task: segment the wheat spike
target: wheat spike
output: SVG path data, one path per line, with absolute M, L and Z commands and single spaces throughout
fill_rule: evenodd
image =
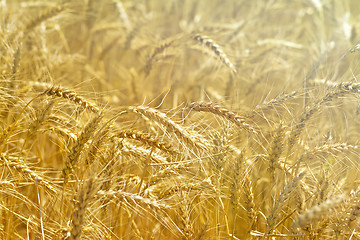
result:
M 147 60 L 145 67 L 145 71 L 148 75 L 149 74 L 152 68 L 152 66 L 155 60 L 156 56 L 157 56 L 162 53 L 168 48 L 173 45 L 174 41 L 175 40 L 171 40 L 171 41 L 166 42 L 162 44 L 154 49 L 152 54 L 151 55 Z
M 275 204 L 271 212 L 270 216 L 267 220 L 267 232 L 270 233 L 273 229 L 275 225 L 277 220 L 279 217 L 282 205 L 288 200 L 291 194 L 298 186 L 302 178 L 305 176 L 306 172 L 302 172 L 297 176 L 288 184 L 280 195 Z
M 85 145 L 93 135 L 101 120 L 103 116 L 103 114 L 99 114 L 99 115 L 95 117 L 87 124 L 83 130 L 72 148 L 68 154 L 65 162 L 65 166 L 63 170 L 63 174 L 65 181 L 66 182 L 67 182 L 68 176 L 74 167 L 78 160 L 83 149 Z
M 98 113 L 99 111 L 99 107 L 87 100 L 77 95 L 74 91 L 70 90 L 60 87 L 52 87 L 46 90 L 42 93 L 50 96 L 54 96 L 66 99 L 76 104 L 81 106 L 85 109 L 89 110 L 95 113 Z
M 193 39 L 198 42 L 199 42 L 204 45 L 208 48 L 215 53 L 215 54 L 224 64 L 230 68 L 232 72 L 237 73 L 235 66 L 232 63 L 224 52 L 218 44 L 213 41 L 213 40 L 206 36 L 203 36 L 199 34 L 197 34 L 193 36 Z
M 193 103 L 189 106 L 191 110 L 206 112 L 210 112 L 216 115 L 223 117 L 237 125 L 237 126 L 246 130 L 249 132 L 253 133 L 257 133 L 255 127 L 248 123 L 246 118 L 236 114 L 225 108 L 209 103 Z
M 170 144 L 166 143 L 161 140 L 151 136 L 151 135 L 143 133 L 138 131 L 132 130 L 122 130 L 115 134 L 115 137 L 121 138 L 125 138 L 137 140 L 141 142 L 143 142 L 149 145 L 150 146 L 155 147 L 165 152 L 167 152 L 171 154 L 176 154 L 176 152 Z
M 343 202 L 345 196 L 346 195 L 342 194 L 334 197 L 325 201 L 320 204 L 306 210 L 303 214 L 299 215 L 297 219 L 293 222 L 293 227 L 298 227 L 302 228 L 306 227 L 306 225 L 320 220 L 328 214 L 330 210 L 337 206 L 338 205 Z
M 54 17 L 63 11 L 65 10 L 66 4 L 61 4 L 63 5 L 59 5 L 50 9 L 48 9 L 40 13 L 37 17 L 33 19 L 28 23 L 26 25 L 24 28 L 25 33 L 27 33 L 43 22 L 53 17 Z
M 282 152 L 284 133 L 285 128 L 284 128 L 281 123 L 280 126 L 275 131 L 272 144 L 271 145 L 268 154 L 269 167 L 268 170 L 270 172 L 270 176 L 273 184 L 275 184 L 275 170 L 278 166 L 279 165 L 278 161 Z
M 142 114 L 151 119 L 156 121 L 161 124 L 167 128 L 169 132 L 172 132 L 176 134 L 180 139 L 184 141 L 184 143 L 191 147 L 195 147 L 196 149 L 203 150 L 206 148 L 207 141 L 198 135 L 194 133 L 191 133 L 185 129 L 185 128 L 180 125 L 176 123 L 163 113 L 153 108 L 152 108 L 145 106 L 139 106 L 135 107 L 131 107 L 129 108 L 135 112 Z
M 50 182 L 45 179 L 34 171 L 29 168 L 23 161 L 17 161 L 17 159 L 10 160 L 8 159 L 13 158 L 15 157 L 7 156 L 3 153 L 1 153 L 0 156 L 1 161 L 7 166 L 12 168 L 14 169 L 23 175 L 27 178 L 28 178 L 35 182 L 36 178 L 39 182 L 39 183 L 45 187 L 52 192 L 56 193 L 56 189 L 50 184 Z
M 106 191 L 102 190 L 99 190 L 97 194 L 97 198 L 98 197 L 116 198 L 122 201 L 125 200 L 138 204 L 143 204 L 149 207 L 156 209 L 167 209 L 171 207 L 165 204 L 164 204 L 159 201 L 154 200 L 150 198 L 146 198 L 139 195 L 125 192 L 120 190 L 118 191 L 110 190 Z
M 70 233 L 70 238 L 71 240 L 75 240 L 80 239 L 84 225 L 87 207 L 88 207 L 89 203 L 92 199 L 96 193 L 97 189 L 96 183 L 94 179 L 90 179 L 85 183 L 84 183 L 81 189 L 78 201 L 77 202 L 76 208 L 73 214 L 72 225 L 72 227 Z

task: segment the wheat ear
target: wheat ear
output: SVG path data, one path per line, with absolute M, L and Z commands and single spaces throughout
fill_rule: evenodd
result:
M 304 228 L 308 224 L 316 222 L 320 220 L 328 214 L 330 210 L 342 203 L 346 195 L 342 194 L 334 197 L 323 202 L 322 203 L 311 208 L 306 210 L 303 214 L 299 215 L 297 219 L 293 222 L 293 227 L 297 227 Z
M 345 216 L 346 224 L 348 227 L 353 228 L 356 226 L 358 217 L 360 216 L 360 203 L 359 194 L 359 190 L 358 188 L 355 192 L 351 192 L 351 197 L 350 207 L 349 211 L 346 212 L 346 218 Z
M 333 100 L 342 96 L 347 93 L 359 93 L 360 91 L 360 83 L 340 83 L 333 88 L 333 90 L 326 94 L 324 97 L 317 101 L 311 106 L 304 111 L 295 127 L 291 132 L 288 141 L 288 153 L 289 153 L 301 134 L 310 118 L 319 110 L 321 106 Z
M 135 204 L 142 204 L 147 206 L 153 209 L 167 209 L 171 207 L 158 201 L 135 194 L 126 192 L 120 190 L 116 191 L 112 190 L 105 191 L 103 190 L 99 190 L 97 194 L 97 197 L 103 197 L 117 199 L 122 200 L 120 201 L 132 202 Z
M 162 53 L 169 47 L 174 43 L 174 40 L 170 40 L 172 41 L 166 42 L 162 44 L 158 47 L 156 47 L 151 55 L 147 60 L 146 64 L 145 69 L 146 74 L 149 74 L 152 68 L 153 63 L 155 60 L 156 56 Z
M 360 145 L 352 145 L 345 143 L 336 143 L 332 144 L 326 144 L 322 146 L 316 147 L 303 153 L 299 159 L 296 164 L 299 164 L 305 161 L 309 161 L 313 159 L 316 156 L 323 155 L 331 153 L 337 153 L 354 150 L 360 149 Z
M 209 103 L 194 103 L 189 106 L 192 110 L 204 112 L 209 112 L 227 119 L 235 124 L 239 127 L 249 132 L 253 133 L 257 133 L 257 132 L 254 126 L 253 126 L 248 123 L 246 118 L 239 115 L 225 108 Z
M 103 114 L 100 114 L 95 117 L 87 124 L 83 130 L 69 153 L 65 162 L 65 167 L 63 170 L 63 176 L 66 184 L 67 180 L 69 174 L 76 163 L 85 145 L 88 141 L 93 135 L 97 127 L 103 116 Z
M 7 156 L 3 153 L 0 153 L 0 158 L 3 163 L 4 164 L 9 167 L 14 169 L 18 172 L 20 173 L 27 178 L 31 179 L 33 181 L 38 180 L 40 184 L 52 192 L 56 193 L 56 189 L 46 180 L 41 176 L 36 173 L 36 172 L 32 170 L 22 161 L 18 161 L 18 159 L 17 158 L 12 160 L 10 160 L 11 156 Z
M 194 232 L 192 227 L 191 220 L 191 201 L 189 198 L 188 194 L 183 191 L 180 191 L 180 197 L 182 200 L 177 211 L 180 218 L 181 225 L 180 228 L 184 236 L 183 239 L 186 240 L 193 239 Z
M 110 127 L 107 127 L 99 133 L 99 137 L 98 135 L 94 140 L 93 138 L 93 143 L 92 143 L 87 156 L 86 161 L 87 164 L 92 164 L 96 159 L 96 157 L 98 154 L 104 147 L 104 146 L 109 139 L 109 137 L 111 129 Z
M 149 145 L 150 146 L 155 147 L 163 151 L 171 154 L 175 154 L 176 152 L 171 145 L 162 141 L 161 140 L 151 136 L 151 135 L 134 130 L 133 130 L 127 129 L 129 130 L 122 130 L 115 134 L 115 137 L 133 139 L 144 143 Z
M 288 200 L 292 192 L 298 188 L 299 183 L 304 176 L 305 176 L 306 172 L 302 172 L 297 176 L 288 184 L 280 195 L 273 208 L 270 216 L 267 220 L 267 233 L 270 233 L 273 229 L 282 209 L 282 205 Z
M 51 101 L 51 102 L 47 104 L 45 108 L 41 110 L 39 114 L 37 114 L 36 120 L 32 122 L 29 128 L 29 136 L 32 136 L 38 129 L 45 120 L 46 120 L 47 116 L 50 112 L 54 103 L 54 101 Z
M 290 152 L 303 131 L 307 123 L 313 115 L 313 114 L 319 110 L 320 106 L 321 105 L 316 104 L 306 110 L 301 116 L 299 121 L 298 122 L 292 130 L 289 136 L 288 141 L 288 145 L 287 150 L 289 156 Z
M 262 104 L 256 106 L 255 109 L 253 109 L 247 112 L 245 115 L 249 117 L 252 117 L 257 113 L 268 111 L 282 104 L 290 99 L 294 98 L 298 93 L 298 91 L 294 91 L 287 94 L 278 95 L 278 96 Z
M 235 159 L 234 160 L 233 166 L 232 169 L 232 178 L 231 185 L 230 200 L 234 211 L 236 211 L 238 210 L 240 206 L 239 202 L 240 198 L 240 178 L 242 170 L 242 164 L 244 160 L 244 155 L 242 152 L 239 157 Z
M 356 94 L 360 93 L 360 83 L 343 82 L 343 83 L 336 84 L 330 92 L 317 103 L 320 105 L 329 102 L 336 98 L 338 98 L 348 93 L 356 93 Z
M 231 69 L 231 71 L 235 73 L 237 72 L 235 67 L 224 52 L 218 44 L 213 41 L 213 40 L 206 36 L 203 36 L 199 34 L 197 34 L 193 36 L 193 38 L 194 40 L 204 45 L 208 48 L 213 52 L 214 52 L 217 57 L 227 66 Z
M 146 159 L 150 157 L 151 162 L 153 162 L 159 164 L 159 165 L 168 163 L 168 160 L 163 156 L 154 152 L 150 149 L 139 146 L 134 145 L 128 142 L 123 141 L 122 144 L 123 148 L 121 149 L 121 153 L 125 155 L 129 155 L 142 159 Z
M 171 120 L 167 115 L 161 112 L 156 109 L 145 106 L 139 106 L 135 107 L 130 107 L 130 109 L 137 113 L 143 114 L 144 115 L 150 119 L 154 120 L 167 128 L 168 131 L 171 132 L 175 133 L 179 138 L 183 140 L 184 143 L 191 147 L 195 147 L 196 149 L 201 150 L 205 149 L 207 141 L 199 136 L 198 134 L 188 132 L 185 128 Z
M 78 96 L 74 91 L 64 88 L 60 87 L 51 87 L 43 92 L 44 95 L 54 96 L 66 99 L 70 101 L 75 103 L 75 104 L 79 105 L 85 109 L 89 110 L 95 113 L 98 113 L 99 111 L 99 107 L 87 100 L 82 97 Z
M 248 173 L 246 173 L 244 178 L 243 185 L 243 193 L 245 208 L 247 212 L 247 216 L 251 224 L 250 228 L 254 228 L 253 227 L 257 220 L 258 212 L 256 208 L 255 199 L 254 193 L 253 184 Z
M 272 184 L 275 184 L 275 169 L 278 167 L 279 163 L 278 163 L 280 156 L 282 152 L 283 142 L 284 132 L 284 128 L 281 123 L 280 126 L 275 131 L 274 137 L 269 151 L 268 154 L 269 167 L 268 169 L 270 173 L 271 181 L 272 179 Z
M 24 28 L 24 32 L 27 33 L 29 32 L 37 26 L 39 25 L 43 22 L 53 17 L 54 17 L 60 13 L 65 9 L 66 5 L 66 3 L 46 10 L 42 12 L 35 18 L 30 21 Z
M 72 225 L 72 227 L 70 233 L 70 240 L 75 240 L 80 239 L 82 232 L 86 213 L 87 207 L 89 203 L 92 199 L 96 192 L 97 188 L 95 184 L 95 179 L 91 179 L 85 183 L 82 187 L 80 193 L 79 198 L 76 205 L 76 208 L 73 214 Z

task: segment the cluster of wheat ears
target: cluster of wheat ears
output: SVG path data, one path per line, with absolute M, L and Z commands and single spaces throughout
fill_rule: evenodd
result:
M 358 220 L 360 213 L 360 149 L 359 80 L 360 65 L 359 56 L 360 8 L 357 0 L 332 1 L 308 0 L 214 0 L 210 1 L 188 0 L 88 0 L 44 1 L 0 0 L 0 239 L 272 239 L 277 238 L 300 239 L 360 239 Z

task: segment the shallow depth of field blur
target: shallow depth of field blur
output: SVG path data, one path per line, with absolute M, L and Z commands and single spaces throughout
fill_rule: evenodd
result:
M 360 98 L 360 6 L 357 0 L 134 0 L 90 0 L 44 1 L 0 0 L 0 239 L 303 239 L 360 239 L 359 217 L 360 213 Z

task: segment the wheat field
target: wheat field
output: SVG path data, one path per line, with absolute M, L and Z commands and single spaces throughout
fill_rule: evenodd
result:
M 212 239 L 360 239 L 359 217 L 360 211 L 360 98 L 360 46 L 360 6 L 356 0 L 202 0 L 83 0 L 51 1 L 0 0 L 0 239 L 7 239 Z

